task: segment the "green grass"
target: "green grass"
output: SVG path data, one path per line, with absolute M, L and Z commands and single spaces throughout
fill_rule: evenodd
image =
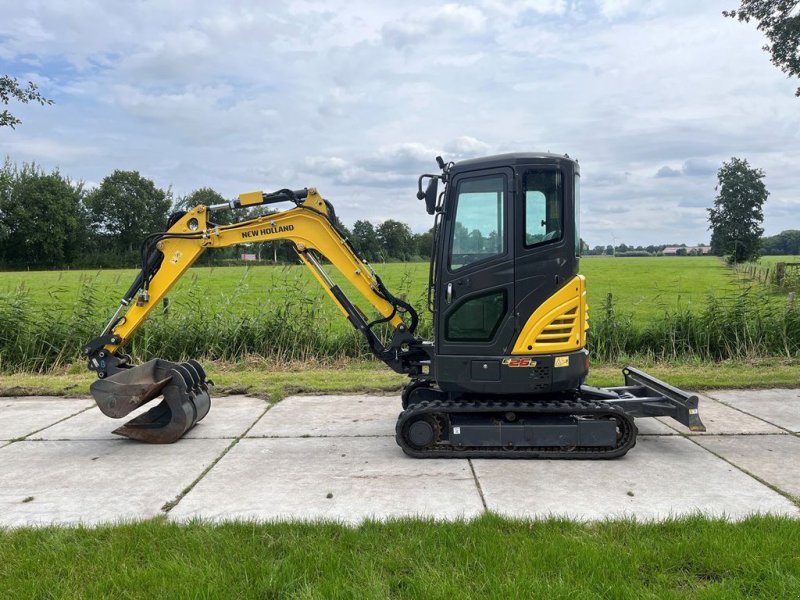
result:
M 779 262 L 790 263 L 800 263 L 800 256 L 786 255 L 775 255 L 773 256 L 764 256 L 760 257 L 756 262 L 760 265 L 771 266 Z
M 782 255 L 762 256 L 757 261 L 739 264 L 736 268 L 738 280 L 746 285 L 754 283 L 762 287 L 775 297 L 785 300 L 789 292 L 797 292 L 800 288 L 800 256 Z M 780 262 L 792 265 L 786 269 L 782 284 L 778 286 L 775 278 L 776 266 Z
M 489 514 L 470 522 L 441 523 L 409 519 L 380 523 L 368 522 L 355 529 L 335 524 L 260 524 L 248 523 L 176 525 L 157 520 L 136 524 L 91 528 L 44 528 L 0 532 L 0 598 L 388 598 L 432 599 L 475 598 L 663 599 L 800 598 L 800 521 L 774 517 L 751 518 L 737 523 L 696 518 L 641 525 L 628 521 L 585 524 L 556 520 L 534 522 L 510 520 Z
M 644 322 L 667 311 L 702 304 L 710 292 L 721 295 L 737 290 L 736 280 L 716 257 L 593 258 L 583 259 L 580 270 L 587 277 L 590 307 L 600 307 L 609 293 L 613 293 L 616 305 L 631 314 L 635 320 Z M 322 299 L 325 313 L 336 321 L 343 329 L 349 326 L 303 266 L 265 266 L 246 267 L 193 267 L 169 295 L 175 310 L 180 310 L 193 288 L 201 289 L 209 304 L 224 303 L 226 298 L 236 295 L 234 310 L 253 313 L 279 303 L 286 294 L 300 292 L 307 301 Z M 30 302 L 47 305 L 57 314 L 71 309 L 79 299 L 82 284 L 91 283 L 98 306 L 110 314 L 136 275 L 136 270 L 130 270 L 11 272 L 0 273 L 0 294 L 12 292 L 21 287 L 27 291 Z M 403 293 L 422 311 L 426 292 L 428 263 L 389 263 L 372 265 L 391 291 Z M 353 289 L 343 282 L 346 293 L 355 297 Z
M 246 393 L 278 401 L 291 394 L 384 393 L 398 393 L 409 378 L 393 372 L 378 362 L 344 361 L 337 364 L 295 363 L 284 365 L 254 360 L 237 363 L 208 362 L 203 365 L 216 385 L 212 390 L 212 396 Z M 678 361 L 670 364 L 632 359 L 629 364 L 643 369 L 652 375 L 681 388 L 694 391 L 724 388 L 758 388 L 781 387 L 792 388 L 800 386 L 800 359 L 781 359 L 773 358 L 748 361 L 725 361 L 712 363 L 701 361 Z M 72 396 L 89 396 L 89 385 L 95 380 L 94 374 L 85 370 L 81 364 L 47 374 L 28 373 L 0 374 L 0 396 L 39 395 Z M 604 387 L 622 385 L 621 367 L 626 363 L 614 364 L 592 364 L 588 384 Z
M 611 362 L 630 355 L 659 360 L 691 359 L 720 360 L 775 356 L 800 357 L 800 309 L 787 310 L 787 301 L 768 286 L 744 282 L 715 257 L 660 257 L 652 258 L 598 258 L 583 260 L 583 270 L 589 281 L 590 326 L 588 347 L 596 359 Z M 366 344 L 302 266 L 193 268 L 170 295 L 170 307 L 158 306 L 125 349 L 139 362 L 155 356 L 178 361 L 190 358 L 236 361 L 254 355 L 278 361 L 362 359 L 369 355 Z M 0 373 L 22 370 L 46 371 L 80 360 L 79 346 L 99 334 L 133 271 L 0 273 Z M 425 309 L 427 265 L 420 263 L 378 265 L 389 288 L 420 309 L 421 322 L 417 333 L 427 340 L 433 337 L 430 313 Z M 358 300 L 350 285 L 342 285 L 344 292 Z
M 581 271 L 587 279 L 590 313 L 601 308 L 610 292 L 618 310 L 630 315 L 635 323 L 645 323 L 668 312 L 702 307 L 710 294 L 725 296 L 735 294 L 741 289 L 733 272 L 716 257 L 650 257 L 632 258 L 586 257 L 581 262 Z

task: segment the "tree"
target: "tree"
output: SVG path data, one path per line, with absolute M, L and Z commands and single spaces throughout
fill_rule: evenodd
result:
M 413 236 L 408 225 L 392 219 L 388 219 L 380 224 L 376 232 L 381 244 L 384 254 L 388 258 L 393 258 L 401 260 L 409 260 L 414 253 L 413 246 Z
M 225 198 L 215 190 L 209 187 L 203 187 L 193 191 L 185 196 L 179 198 L 175 204 L 175 210 L 188 210 L 198 205 L 204 205 L 221 204 L 227 202 Z M 220 214 L 229 213 L 229 211 L 221 211 Z
M 116 171 L 104 178 L 100 185 L 87 196 L 86 203 L 90 213 L 92 226 L 104 250 L 129 260 L 138 260 L 140 245 L 147 234 L 165 230 L 171 205 L 171 192 L 157 188 L 152 181 L 143 177 L 136 171 Z
M 0 79 L 0 102 L 6 106 L 13 99 L 23 103 L 37 102 L 42 105 L 52 105 L 53 101 L 45 98 L 41 95 L 35 83 L 29 81 L 26 88 L 21 87 L 17 79 L 7 76 L 2 76 Z M 7 126 L 12 128 L 21 123 L 21 120 L 14 116 L 6 109 L 0 115 L 0 127 Z
M 741 22 L 750 22 L 751 19 L 757 22 L 757 29 L 765 34 L 769 42 L 762 49 L 770 53 L 773 64 L 779 68 L 790 77 L 800 77 L 800 11 L 798 11 L 799 0 L 741 0 L 740 6 L 737 10 L 723 11 L 724 16 L 737 19 Z M 794 94 L 800 97 L 800 86 Z
M 432 250 L 433 240 L 433 227 L 430 230 L 424 233 L 414 235 L 414 243 L 416 250 L 416 254 L 421 257 L 426 259 L 430 259 Z
M 363 220 L 359 220 L 354 223 L 352 231 L 351 242 L 359 254 L 369 262 L 380 260 L 381 255 L 381 244 L 374 227 L 369 221 Z
M 18 169 L 7 161 L 0 172 L 0 260 L 7 265 L 17 267 L 62 267 L 81 258 L 87 238 L 88 223 L 81 203 L 84 195 L 82 183 L 74 184 L 55 170 L 48 174 L 35 164 L 25 165 Z
M 769 194 L 762 180 L 766 176 L 761 169 L 751 168 L 746 160 L 733 157 L 729 162 L 725 162 L 718 172 L 717 196 L 714 203 L 714 208 L 709 209 L 709 227 L 712 231 L 711 243 L 713 252 L 718 255 L 729 255 L 729 262 L 736 263 L 754 259 L 758 256 L 762 232 L 763 212 L 762 207 Z

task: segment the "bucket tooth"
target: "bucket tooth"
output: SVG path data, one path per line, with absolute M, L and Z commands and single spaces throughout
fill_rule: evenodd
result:
M 177 441 L 209 412 L 211 402 L 204 371 L 195 361 L 180 364 L 158 359 L 154 359 L 142 365 L 126 369 L 93 383 L 91 387 L 92 395 L 103 413 L 114 418 L 120 418 L 160 396 L 164 397 L 158 404 L 116 429 L 113 433 L 146 443 L 171 443 Z

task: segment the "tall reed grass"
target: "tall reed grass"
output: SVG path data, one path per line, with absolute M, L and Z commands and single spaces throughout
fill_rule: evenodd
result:
M 788 304 L 758 288 L 742 288 L 735 294 L 721 297 L 709 295 L 704 306 L 698 310 L 683 309 L 667 310 L 659 318 L 643 323 L 634 323 L 629 315 L 618 312 L 609 296 L 601 310 L 592 312 L 589 348 L 594 358 L 603 361 L 617 361 L 622 357 L 644 356 L 655 360 L 699 359 L 708 360 L 745 359 L 765 357 L 800 357 L 800 311 L 795 304 Z
M 277 297 L 257 306 L 243 300 L 248 283 L 245 279 L 223 302 L 209 303 L 202 285 L 191 285 L 169 309 L 159 305 L 126 348 L 138 363 L 156 356 L 176 361 L 189 358 L 235 360 L 254 354 L 278 361 L 327 360 L 345 358 L 368 358 L 370 354 L 360 334 L 329 309 L 329 300 L 312 293 L 302 281 L 289 281 Z M 660 318 L 643 323 L 635 322 L 630 315 L 617 309 L 609 296 L 604 306 L 591 312 L 589 347 L 594 359 L 605 362 L 640 356 L 658 360 L 693 359 L 716 360 L 778 356 L 789 357 L 800 356 L 800 311 L 757 289 L 744 289 L 729 297 L 709 296 L 701 310 L 666 310 Z M 24 370 L 40 372 L 82 361 L 81 346 L 99 334 L 109 316 L 108 299 L 97 297 L 93 280 L 84 280 L 77 302 L 66 308 L 32 300 L 24 287 L 0 296 L 0 371 L 9 372 Z M 429 340 L 432 335 L 430 313 L 422 309 L 418 333 Z M 407 296 L 412 287 L 410 275 L 401 282 L 396 293 Z M 415 307 L 424 308 L 424 296 L 407 298 Z

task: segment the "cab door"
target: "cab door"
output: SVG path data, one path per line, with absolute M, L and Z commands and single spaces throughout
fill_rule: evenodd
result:
M 512 214 L 514 182 L 512 171 L 509 167 L 459 173 L 449 184 L 441 243 L 438 254 L 440 279 L 436 284 L 435 304 L 436 354 L 443 355 L 499 356 L 505 354 L 514 336 L 515 322 L 513 317 L 514 297 L 514 275 Z

